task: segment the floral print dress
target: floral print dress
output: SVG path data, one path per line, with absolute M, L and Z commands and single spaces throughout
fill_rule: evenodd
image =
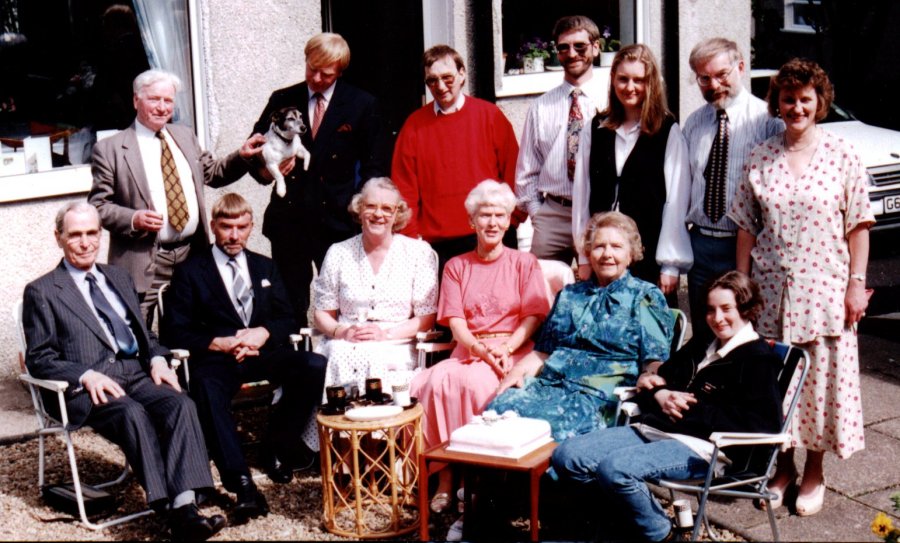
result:
M 752 276 L 760 285 L 764 306 L 758 322 L 760 335 L 804 347 L 811 355 L 811 367 L 792 425 L 793 445 L 820 451 L 831 451 L 844 458 L 864 448 L 863 420 L 859 384 L 857 339 L 855 333 L 845 326 L 844 300 L 850 272 L 850 256 L 847 234 L 859 226 L 874 222 L 867 191 L 866 172 L 859 158 L 848 143 L 820 128 L 821 138 L 809 164 L 800 178 L 795 180 L 788 167 L 781 134 L 762 143 L 752 152 L 745 168 L 745 174 L 728 215 L 742 229 L 756 236 L 756 245 L 752 251 Z
M 524 388 L 510 388 L 491 402 L 487 408 L 501 413 L 511 409 L 521 416 L 544 419 L 550 422 L 554 438 L 558 441 L 611 425 L 617 401 L 613 393 L 614 387 L 633 385 L 646 362 L 667 360 L 673 333 L 674 319 L 660 290 L 650 283 L 634 278 L 627 272 L 605 288 L 592 280 L 569 285 L 560 293 L 535 345 L 534 350 L 550 355 L 538 377 L 526 379 Z

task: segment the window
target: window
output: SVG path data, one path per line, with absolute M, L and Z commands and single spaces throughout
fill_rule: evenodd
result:
M 495 54 L 499 84 L 495 90 L 498 97 L 516 95 L 542 93 L 558 85 L 561 79 L 558 59 L 551 43 L 553 26 L 556 20 L 565 15 L 582 14 L 591 18 L 601 30 L 608 29 L 611 39 L 621 39 L 619 0 L 561 0 L 552 3 L 532 0 L 507 0 L 500 3 L 500 9 L 494 11 L 495 25 L 501 28 L 500 40 L 495 39 Z M 536 64 L 527 57 L 544 57 Z
M 818 26 L 822 25 L 823 17 L 823 13 L 821 4 L 821 0 L 785 0 L 784 7 L 784 31 L 803 33 L 815 33 Z
M 68 176 L 52 175 L 54 179 L 65 177 L 91 181 L 88 166 L 92 147 L 100 132 L 125 128 L 135 119 L 132 101 L 132 81 L 137 74 L 151 67 L 163 68 L 178 74 L 186 84 L 178 99 L 177 121 L 194 126 L 194 115 L 188 0 L 0 0 L 0 145 L 0 183 L 35 184 L 18 176 L 25 174 L 66 169 Z M 9 201 L 8 195 L 0 194 L 0 201 Z M 53 194 L 36 193 L 33 197 Z

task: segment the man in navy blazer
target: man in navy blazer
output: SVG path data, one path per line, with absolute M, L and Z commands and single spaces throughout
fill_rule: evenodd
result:
M 273 190 L 264 218 L 262 233 L 271 241 L 272 255 L 285 281 L 299 324 L 306 325 L 313 261 L 319 269 L 329 246 L 357 234 L 359 229 L 346 208 L 362 182 L 372 177 L 389 176 L 390 151 L 386 133 L 373 96 L 341 80 L 340 76 L 350 63 L 350 50 L 345 40 L 338 34 L 322 33 L 310 39 L 305 48 L 306 63 L 305 82 L 273 92 L 253 129 L 254 135 L 267 133 L 272 112 L 287 107 L 298 108 L 308 129 L 300 138 L 311 154 L 309 170 L 294 166 L 293 159 L 283 165 L 282 171 L 291 171 L 286 175 L 287 191 L 283 198 Z M 259 168 L 251 168 L 251 175 L 262 184 L 271 183 L 271 177 L 260 163 Z
M 55 269 L 25 286 L 23 316 L 27 347 L 26 364 L 30 373 L 37 378 L 68 382 L 65 399 L 71 429 L 86 425 L 120 446 L 144 490 L 151 506 L 159 512 L 171 505 L 170 523 L 174 539 L 208 539 L 227 523 L 222 515 L 200 516 L 195 500 L 195 490 L 213 487 L 208 458 L 194 403 L 181 391 L 177 377 L 165 361 L 170 352 L 159 344 L 142 320 L 133 281 L 125 269 L 96 263 L 100 239 L 100 222 L 96 209 L 87 202 L 71 202 L 57 213 L 55 235 L 65 257 Z M 56 397 L 45 398 L 45 405 L 54 416 L 59 416 Z
M 239 194 L 227 193 L 213 205 L 210 227 L 216 242 L 209 250 L 192 253 L 188 260 L 176 267 L 170 287 L 166 290 L 162 328 L 163 339 L 168 345 L 191 350 L 189 393 L 195 398 L 211 455 L 217 466 L 226 489 L 237 494 L 237 504 L 231 515 L 233 524 L 267 514 L 269 506 L 254 484 L 240 446 L 240 441 L 231 411 L 231 401 L 243 383 L 265 379 L 282 387 L 281 398 L 272 410 L 263 446 L 263 465 L 273 482 L 291 482 L 294 467 L 302 460 L 309 462 L 309 452 L 301 442 L 302 427 L 321 400 L 327 360 L 322 355 L 293 350 L 289 343 L 289 335 L 297 330 L 283 282 L 272 260 L 244 248 L 253 228 L 252 207 Z

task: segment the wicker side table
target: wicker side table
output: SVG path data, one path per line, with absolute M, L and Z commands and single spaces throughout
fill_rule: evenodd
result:
M 352 421 L 341 415 L 317 414 L 323 489 L 323 520 L 327 530 L 338 535 L 353 538 L 389 538 L 413 532 L 419 525 L 418 503 L 419 469 L 418 457 L 424 452 L 421 426 L 422 408 L 417 405 L 392 417 L 370 421 Z

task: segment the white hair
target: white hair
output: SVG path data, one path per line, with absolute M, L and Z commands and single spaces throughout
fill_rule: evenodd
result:
M 508 184 L 489 179 L 481 182 L 468 194 L 464 204 L 469 217 L 473 217 L 481 207 L 488 206 L 498 206 L 504 208 L 507 214 L 511 214 L 515 208 L 516 202 L 516 198 Z
M 150 69 L 141 73 L 134 79 L 133 86 L 133 91 L 135 95 L 142 96 L 144 89 L 159 82 L 166 82 L 172 85 L 176 93 L 181 91 L 183 86 L 180 78 L 176 75 L 170 72 L 158 69 Z

